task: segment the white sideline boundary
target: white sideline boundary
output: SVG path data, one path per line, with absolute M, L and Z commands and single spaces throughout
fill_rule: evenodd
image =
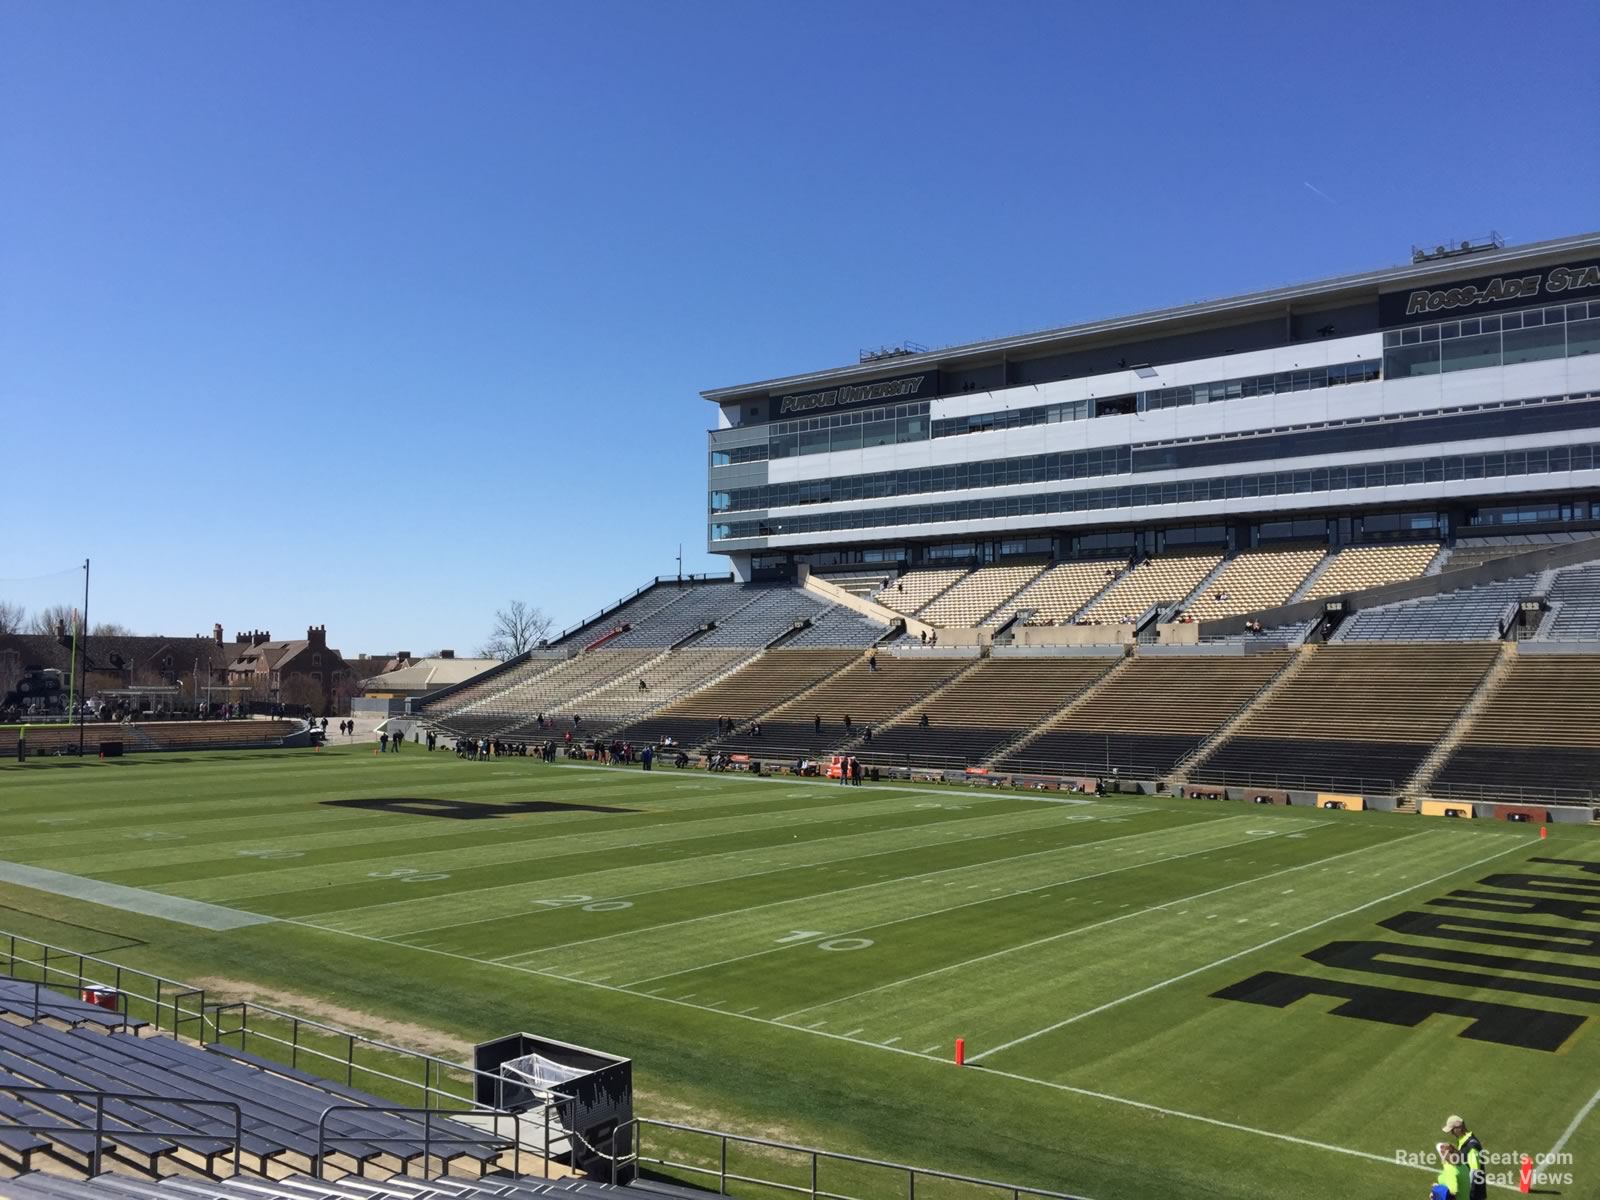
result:
M 1131 993 L 1028 1034 L 970 1056 L 968 1061 L 974 1062 L 1015 1047 L 1084 1019 L 1097 1015 L 1123 1004 L 1297 936 L 1386 902 L 1460 872 L 1478 867 L 1525 845 L 1519 838 L 1508 846 L 1482 858 L 1413 884 L 1344 911 L 1320 919 L 1304 926 Z
M 1600 1090 L 1578 1112 L 1549 1152 L 1549 1161 L 1553 1161 L 1564 1149 L 1567 1144 L 1590 1114 L 1600 1105 Z M 1534 1175 L 1534 1183 L 1538 1182 L 1538 1170 L 1536 1167 Z
M 110 883 L 79 875 L 4 861 L 0 861 L 0 883 L 12 884 L 55 895 L 158 918 L 212 931 L 224 931 L 273 922 L 275 918 L 162 893 Z
M 865 1041 L 821 1029 L 781 1023 L 774 1020 L 663 996 L 649 995 L 611 984 L 575 979 L 548 972 L 441 950 L 436 950 L 314 925 L 304 921 L 286 919 L 283 923 L 300 925 L 319 931 L 413 951 L 432 954 L 489 968 L 504 969 L 566 983 L 716 1014 L 727 1018 L 749 1021 L 796 1033 L 829 1039 L 948 1066 L 947 1058 L 899 1046 Z M 1061 1083 L 992 1068 L 983 1067 L 986 1074 L 1181 1119 L 1356 1158 L 1433 1174 L 1433 1168 L 1397 1163 L 1392 1157 L 1214 1118 Z M 1492 1185 L 1513 1191 L 1504 1185 Z
M 775 1017 L 776 1021 L 786 1021 L 795 1016 L 891 989 L 1007 955 L 1075 936 L 1179 904 L 1192 902 L 1236 888 L 1266 881 L 1282 875 L 1318 866 L 1383 846 L 1390 846 L 1434 831 L 1424 830 L 1401 838 L 1371 844 L 1255 877 L 1140 909 L 1060 933 L 986 954 L 806 1007 Z

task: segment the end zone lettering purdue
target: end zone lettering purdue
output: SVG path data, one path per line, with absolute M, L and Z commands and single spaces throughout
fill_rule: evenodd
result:
M 1427 902 L 1428 911 L 1406 912 L 1378 921 L 1380 927 L 1403 936 L 1469 944 L 1461 946 L 1375 941 L 1336 941 L 1303 953 L 1305 960 L 1342 972 L 1418 980 L 1470 993 L 1488 990 L 1600 1009 L 1600 965 L 1577 965 L 1535 956 L 1600 957 L 1600 862 L 1534 857 L 1529 862 L 1575 869 L 1578 874 L 1497 873 L 1478 879 L 1476 888 L 1457 889 Z M 1459 995 L 1411 991 L 1369 983 L 1265 971 L 1211 994 L 1215 998 L 1285 1009 L 1313 995 L 1340 999 L 1333 1015 L 1408 1027 L 1420 1026 L 1436 1015 L 1468 1019 L 1457 1036 L 1542 1052 L 1557 1052 L 1589 1020 L 1588 1014 L 1522 1003 L 1475 1001 Z M 1532 916 L 1555 919 L 1526 923 L 1518 919 Z

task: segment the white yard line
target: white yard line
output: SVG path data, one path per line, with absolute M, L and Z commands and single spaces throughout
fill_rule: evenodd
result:
M 552 951 L 729 916 L 735 916 L 779 905 L 840 895 L 877 887 L 885 887 L 897 884 L 975 868 L 1015 862 L 1048 854 L 1057 854 L 1102 846 L 1127 839 L 1160 836 L 1188 829 L 1199 829 L 1226 822 L 1250 819 L 1243 816 L 1199 822 L 1174 829 L 1153 830 L 1084 842 L 1024 854 L 1007 856 L 946 868 L 773 901 L 731 910 L 726 910 L 549 946 L 498 960 L 508 962 L 535 957 Z
M 690 887 L 718 884 L 792 870 L 826 867 L 873 857 L 939 847 L 949 844 L 947 839 L 937 839 L 923 843 L 873 850 L 860 854 L 813 862 L 782 864 L 767 869 L 707 880 L 686 883 L 681 881 L 633 892 L 609 894 L 594 897 L 601 901 L 627 899 Z M 561 911 L 562 906 L 550 908 L 540 908 L 409 930 L 391 936 L 410 937 L 494 921 Z M 899 826 L 894 829 L 869 831 L 854 830 L 827 836 L 807 839 L 803 846 L 810 846 L 850 837 L 870 836 L 875 833 L 890 833 L 920 830 L 947 832 L 958 821 L 944 821 L 916 826 Z M 448 897 L 458 897 L 510 888 L 529 888 L 563 880 L 627 868 L 609 867 L 544 878 L 526 883 L 500 885 L 463 892 L 449 893 Z M 1057 824 L 985 834 L 975 840 L 990 840 L 1009 837 L 1024 837 L 1063 828 L 1081 828 L 1092 822 L 1076 819 Z M 685 864 L 723 857 L 745 855 L 764 850 L 770 851 L 778 847 L 754 847 L 741 850 L 728 850 L 671 860 L 675 869 Z M 323 917 L 398 904 L 426 903 L 429 899 L 438 900 L 446 897 L 434 896 L 331 911 L 310 915 Z M 686 838 L 651 844 L 657 846 L 671 846 L 698 839 Z M 667 860 L 633 867 L 637 870 L 664 865 Z M 959 818 L 959 820 L 987 817 L 993 820 L 994 814 L 973 814 L 973 818 Z M 776 828 L 791 828 L 793 823 L 772 826 Z M 706 836 L 731 836 L 727 832 Z M 1198 826 L 1207 822 L 1193 823 Z M 1186 825 L 1177 828 L 1190 828 Z
M 970 1056 L 968 1061 L 974 1062 L 1028 1042 L 1071 1024 L 1099 1014 L 1123 1004 L 1297 936 L 1391 900 L 1429 884 L 1478 866 L 1516 850 L 1526 848 L 1527 842 L 1520 838 L 1510 838 L 1511 845 L 1468 864 L 1454 866 L 1440 874 L 1301 927 L 1183 973 L 1174 976 L 1041 1029 Z
M 573 855 L 589 854 L 644 846 L 669 849 L 681 846 L 685 843 L 721 837 L 729 837 L 778 829 L 792 829 L 797 826 L 815 823 L 836 823 L 833 819 L 823 821 L 816 810 L 794 809 L 778 809 L 779 814 L 801 814 L 789 820 L 774 819 L 745 829 L 717 830 L 687 836 L 619 846 L 573 846 Z M 592 874 L 605 870 L 616 870 L 620 867 L 590 868 L 569 874 L 546 877 L 525 883 L 503 884 L 440 895 L 418 897 L 407 900 L 389 900 L 308 914 L 315 917 L 330 917 L 374 909 L 413 905 L 424 906 L 444 898 L 466 896 L 470 891 L 487 892 L 529 886 Z M 837 821 L 864 819 L 898 811 L 909 814 L 924 810 L 912 806 L 903 810 L 883 809 L 836 817 Z M 407 855 L 402 854 L 390 855 L 389 859 L 401 859 L 408 863 L 421 862 L 426 854 L 437 854 L 441 856 L 458 856 L 464 851 L 458 849 Z M 662 828 L 678 828 L 691 829 L 703 822 L 697 821 L 665 822 L 638 827 L 638 831 Z M 943 822 L 934 822 L 924 826 L 907 826 L 902 828 L 940 828 L 969 819 L 979 819 L 994 814 L 974 813 L 970 817 L 958 818 Z M 518 864 L 550 857 L 547 853 L 542 856 L 537 854 L 488 864 L 489 867 L 513 866 Z M 702 854 L 676 861 L 687 862 L 737 853 L 749 853 L 751 848 L 744 851 L 717 851 L 710 854 Z M 831 840 L 836 837 L 861 836 L 863 831 L 855 830 L 822 838 L 808 839 L 807 844 Z M 737 821 L 756 814 L 736 814 L 729 816 L 705 818 L 710 821 Z M 456 925 L 444 925 L 408 930 L 408 934 L 426 933 L 436 929 L 452 928 Z M 560 838 L 581 838 L 581 831 L 570 834 L 560 834 Z M 454 866 L 454 862 L 436 864 L 441 869 Z M 538 849 L 537 844 L 528 839 L 530 849 Z M 854 808 L 854 805 L 840 805 L 840 809 Z M 387 859 L 374 859 L 372 863 L 381 863 Z M 477 920 L 455 924 L 475 924 Z M 435 864 L 423 864 L 425 870 Z M 565 853 L 556 857 L 567 857 Z
M 1397 1166 L 1392 1155 L 1381 1155 L 1168 1108 L 1109 1094 L 986 1067 L 984 1073 L 1158 1114 L 1392 1166 Z M 551 980 L 639 998 L 646 994 L 609 984 L 597 984 L 568 979 L 551 973 L 442 950 L 426 950 L 387 939 L 352 933 L 296 920 L 284 920 L 284 924 L 295 924 L 340 936 L 344 936 L 397 948 L 436 955 L 489 968 L 509 970 Z M 899 1046 L 887 1046 L 820 1029 L 808 1029 L 745 1013 L 731 1012 L 667 997 L 649 996 L 650 1000 L 715 1014 L 730 1019 L 751 1021 L 805 1036 L 814 1036 L 948 1066 L 947 1059 Z M 1405 1167 L 1410 1170 L 1434 1171 L 1427 1167 Z
M 1548 1154 L 1547 1160 L 1552 1165 L 1581 1125 L 1600 1104 L 1600 1090 L 1584 1105 L 1569 1124 Z M 1535 1181 L 1538 1173 L 1536 1168 Z
M 623 986 L 636 986 L 637 984 L 713 968 L 735 962 L 812 944 L 817 941 L 848 936 L 884 926 L 897 924 L 904 921 L 948 912 L 1029 894 L 1048 888 L 1100 878 L 1125 871 L 1138 869 L 1211 853 L 1237 845 L 1268 841 L 1282 834 L 1273 834 L 1252 837 L 1239 841 L 1167 856 L 1163 858 L 1151 858 L 1095 873 L 1053 879 L 1034 887 L 1010 891 L 1001 896 L 990 895 L 956 904 L 924 910 L 909 917 L 899 917 L 863 926 L 834 931 L 827 931 L 811 939 L 786 943 L 708 963 L 703 963 L 655 976 L 635 980 Z M 904 880 L 886 881 L 882 882 L 902 882 L 968 868 L 958 867 L 936 872 L 930 872 L 922 876 L 909 876 Z M 1031 854 L 1011 859 L 995 860 L 999 862 L 1008 862 L 1036 856 Z M 1107 842 L 1124 840 L 1120 837 L 1086 845 L 1091 846 L 1103 845 Z M 1150 834 L 1124 835 L 1124 837 L 1151 836 Z M 995 864 L 987 862 L 973 865 L 984 866 Z M 1037 854 L 1055 853 L 1057 851 L 1042 851 Z M 1161 833 L 1176 832 L 1170 830 L 1157 831 Z M 847 892 L 858 888 L 841 889 Z M 1197 826 L 1186 826 L 1183 828 L 1197 828 Z M 879 886 L 873 884 L 858 887 Z M 823 893 L 819 895 L 829 895 L 834 893 Z
M 1308 862 L 1141 909 L 1060 933 L 1000 950 L 863 990 L 841 997 L 821 1002 L 778 1016 L 774 1020 L 783 1021 L 805 1012 L 838 1004 L 1011 954 L 1082 934 L 1136 917 L 1218 894 L 1232 889 L 1266 881 L 1276 877 L 1377 848 L 1389 846 L 1435 831 L 1425 830 L 1400 838 L 1379 842 Z

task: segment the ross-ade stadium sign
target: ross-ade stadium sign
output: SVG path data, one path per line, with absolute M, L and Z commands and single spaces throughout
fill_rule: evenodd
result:
M 1382 305 L 1387 310 L 1385 324 L 1463 310 L 1514 302 L 1529 303 L 1542 297 L 1560 301 L 1600 292 L 1600 261 L 1568 266 L 1559 266 L 1528 274 L 1499 276 L 1454 284 L 1444 288 L 1416 290 L 1382 297 Z M 1403 313 L 1395 311 L 1403 298 Z

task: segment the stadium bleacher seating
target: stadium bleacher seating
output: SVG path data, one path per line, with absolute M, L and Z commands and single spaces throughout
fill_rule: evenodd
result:
M 320 1178 L 292 1173 L 276 1179 L 245 1177 L 210 1179 L 177 1176 L 155 1181 L 108 1172 L 91 1180 L 68 1179 L 38 1171 L 0 1182 L 0 1200 L 496 1200 L 538 1200 L 541 1196 L 559 1200 L 614 1200 L 636 1190 L 579 1178 L 550 1179 L 501 1175 L 477 1179 L 457 1175 L 422 1179 L 397 1176 L 388 1179 Z M 660 1197 L 673 1194 L 668 1188 L 637 1189 L 637 1195 Z
M 1507 605 L 1528 594 L 1536 577 L 1529 575 L 1400 603 L 1361 610 L 1345 620 L 1334 636 L 1335 641 L 1451 641 L 1497 639 L 1500 633 L 1500 618 Z
M 729 581 L 699 585 L 688 589 L 677 601 L 664 607 L 648 620 L 633 622 L 633 627 L 605 643 L 606 649 L 668 648 L 709 623 L 728 620 L 764 595 L 762 590 L 746 588 Z
M 871 571 L 825 569 L 812 570 L 812 574 L 854 595 L 869 599 L 892 578 L 895 572 L 887 569 Z
M 954 584 L 967 573 L 966 568 L 913 570 L 887 582 L 873 597 L 876 603 L 907 615 L 914 614 L 939 594 Z
M 1165 601 L 1178 601 L 1189 595 L 1223 561 L 1220 552 L 1184 555 L 1169 555 L 1142 560 L 1121 578 L 1083 614 L 1086 618 L 1110 623 L 1141 616 L 1152 604 Z
M 237 1104 L 242 1116 L 241 1166 L 263 1175 L 318 1162 L 318 1125 L 330 1105 L 354 1105 L 366 1110 L 327 1114 L 325 1125 L 338 1139 L 327 1155 L 350 1170 L 375 1161 L 403 1169 L 423 1155 L 424 1135 L 420 1119 L 381 1111 L 385 1103 L 373 1096 L 245 1053 L 217 1046 L 205 1047 L 168 1037 L 140 1037 L 131 1023 L 124 1032 L 93 1032 L 88 1021 L 70 1019 L 78 1005 L 57 993 L 47 1016 L 35 1021 L 14 1011 L 0 1025 L 0 1121 L 50 1126 L 34 1133 L 11 1132 L 0 1140 L 0 1159 L 14 1171 L 60 1163 L 83 1171 L 91 1163 L 96 1118 L 93 1098 L 26 1091 L 32 1087 L 61 1092 L 118 1093 L 160 1097 L 155 1100 L 104 1100 L 103 1162 L 154 1176 L 180 1171 L 217 1173 L 232 1158 L 235 1129 L 233 1115 L 210 1101 Z M 438 1117 L 428 1136 L 432 1158 L 477 1173 L 497 1162 L 501 1152 L 473 1127 Z
M 1434 778 L 1433 791 L 1441 796 L 1454 793 L 1515 798 L 1526 792 L 1535 797 L 1552 789 L 1591 799 L 1600 793 L 1600 654 L 1522 654 L 1490 696 L 1463 739 Z
M 1442 569 L 1446 572 L 1472 568 L 1498 559 L 1548 547 L 1537 543 L 1512 541 L 1500 539 L 1471 541 L 1463 539 L 1452 546 Z
M 554 699 L 537 710 L 558 723 L 573 712 L 581 716 L 586 736 L 611 731 L 616 725 L 701 688 L 737 668 L 753 655 L 749 649 L 702 649 L 696 646 L 647 658 L 635 671 L 618 675 L 580 695 L 564 700 Z M 546 733 L 537 723 L 538 711 L 531 716 L 523 710 L 520 721 L 500 727 L 496 732 L 511 739 L 536 738 Z M 596 655 L 628 655 L 628 651 L 601 651 Z
M 1044 564 L 1036 561 L 1025 565 L 988 566 L 974 570 L 918 613 L 919 619 L 945 628 L 972 627 L 980 623 L 1041 572 Z
M 828 677 L 821 685 L 761 718 L 761 736 L 752 736 L 749 725 L 741 724 L 735 734 L 718 739 L 714 744 L 719 749 L 784 759 L 824 753 L 862 735 L 866 727 L 877 727 L 975 664 L 973 659 L 914 654 L 901 657 L 886 653 L 878 655 L 876 672 L 870 669 L 865 657 Z M 851 717 L 851 729 L 844 728 L 844 717 Z
M 1272 785 L 1377 793 L 1396 792 L 1419 767 L 1433 744 L 1448 730 L 1499 655 L 1499 643 L 1388 643 L 1317 646 L 1301 652 L 1312 655 L 1301 670 L 1255 707 L 1236 732 L 1193 770 L 1190 777 L 1200 782 Z
M 1068 622 L 1091 599 L 1127 568 L 1126 559 L 1109 560 L 1097 559 L 1065 562 L 1052 567 L 993 614 L 984 624 L 993 627 L 1002 626 L 1020 611 L 1029 611 L 1026 625 L 1041 626 Z
M 770 644 L 803 621 L 815 621 L 826 610 L 834 606 L 803 590 L 785 586 L 776 586 L 758 590 L 755 597 L 749 604 L 719 622 L 718 626 L 692 644 L 699 649 L 733 646 L 759 648 Z
M 1435 542 L 1351 546 L 1338 551 L 1301 599 L 1320 599 L 1419 577 L 1424 574 L 1442 547 Z
M 718 738 L 717 720 L 730 719 L 745 727 L 754 718 L 862 658 L 860 649 L 843 648 L 789 649 L 782 648 L 769 651 L 733 674 L 645 718 L 616 731 L 615 738 L 636 742 L 656 742 L 671 736 L 678 744 L 691 747 Z
M 906 755 L 913 759 L 948 758 L 967 766 L 977 766 L 1004 744 L 1044 720 L 1106 672 L 1116 660 L 1096 657 L 1026 657 L 987 658 L 927 705 L 917 706 L 893 723 L 875 731 L 871 742 L 856 751 L 866 761 L 894 761 Z M 925 712 L 930 722 L 924 728 L 919 721 Z
M 690 583 L 679 584 L 676 580 L 657 584 L 598 619 L 579 627 L 566 636 L 553 639 L 551 644 L 580 648 L 586 648 L 634 624 L 647 621 L 672 605 L 692 594 L 702 584 Z
M 1557 574 L 1549 595 L 1552 605 L 1560 605 L 1541 634 L 1542 640 L 1561 641 L 1600 641 L 1600 564 L 1564 569 Z
M 1041 735 L 1000 759 L 997 765 L 1014 769 L 1043 770 L 1053 763 L 1066 773 L 1112 772 L 1127 776 L 1160 777 L 1222 725 L 1272 679 L 1289 659 L 1289 651 L 1273 651 L 1243 656 L 1184 655 L 1135 658 L 1082 704 L 1048 727 Z
M 1325 546 L 1270 549 L 1254 549 L 1242 551 L 1229 560 L 1215 578 L 1208 582 L 1202 592 L 1185 605 L 1183 614 L 1200 622 L 1272 608 L 1285 603 L 1326 555 Z
M 840 605 L 826 610 L 806 629 L 783 643 L 785 648 L 817 647 L 869 647 L 887 637 L 891 630 Z

